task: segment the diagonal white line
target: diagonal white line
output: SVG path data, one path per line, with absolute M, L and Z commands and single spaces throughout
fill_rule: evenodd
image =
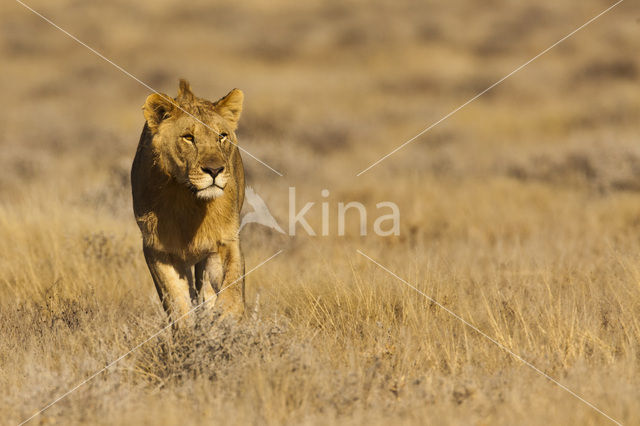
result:
M 535 366 L 496 340 L 443 305 L 388 269 L 358 249 L 357 250 L 358 253 L 376 265 L 420 294 L 458 320 L 478 333 L 521 362 L 575 397 L 611 421 L 621 426 L 622 424 L 608 415 L 591 403 Z
M 625 0 L 618 0 L 618 1 L 571 32 L 529 60 L 518 67 L 508 74 L 485 89 L 461 105 L 456 108 L 440 119 L 427 127 L 411 138 L 359 172 L 356 176 L 358 177 L 372 168 L 390 156 L 394 154 L 421 136 L 465 107 L 521 70 L 578 32 L 623 2 Z
M 49 19 L 20 0 L 14 0 L 18 3 L 35 14 L 48 23 L 105 61 L 112 65 L 120 71 L 137 82 L 141 85 L 171 102 L 182 111 L 189 115 L 204 126 L 220 136 L 216 131 L 189 112 L 184 109 L 169 97 L 159 92 L 141 80 L 119 65 L 115 63 L 96 50 L 79 39 L 75 36 L 59 26 Z M 240 149 L 243 152 L 278 175 L 282 177 L 283 174 L 255 156 L 245 149 L 230 141 L 234 145 Z
M 194 312 L 214 297 L 212 297 L 205 300 L 193 308 L 189 311 L 167 325 L 119 357 L 72 388 L 49 403 L 41 409 L 36 412 L 30 417 L 21 422 L 19 426 L 23 425 L 42 413 L 99 375 L 110 368 L 136 350 L 165 331 L 176 323 L 180 321 Z M 231 283 L 220 290 L 216 295 L 216 296 L 245 277 L 271 260 L 283 252 L 282 248 L 270 257 L 259 264 Z

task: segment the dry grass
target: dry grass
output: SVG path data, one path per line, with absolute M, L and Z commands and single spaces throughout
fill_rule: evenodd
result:
M 332 210 L 341 201 L 361 201 L 370 208 L 369 232 L 380 200 L 396 201 L 401 211 L 401 233 L 397 238 L 359 237 L 357 221 L 349 221 L 346 237 L 337 237 L 335 216 L 330 219 L 333 236 L 288 238 L 252 224 L 241 233 L 249 269 L 283 247 L 287 251 L 248 277 L 249 316 L 243 324 L 206 324 L 182 333 L 163 333 L 32 421 L 45 424 L 605 424 L 609 421 L 359 255 L 362 250 L 619 421 L 631 425 L 640 419 L 640 196 L 638 4 L 628 1 L 361 178 L 354 177 L 361 169 L 605 8 L 603 1 L 522 3 L 499 0 L 487 2 L 354 2 L 252 3 L 212 6 L 164 0 L 141 3 L 32 2 L 34 6 L 156 88 L 175 95 L 178 77 L 189 77 L 196 93 L 214 98 L 237 86 L 245 90 L 247 102 L 238 137 L 245 148 L 287 174 L 283 179 L 245 156 L 249 181 L 285 226 L 288 208 L 287 187 L 297 186 L 298 203 L 321 202 L 320 189 L 329 188 Z M 145 265 L 130 207 L 128 171 L 142 123 L 141 107 L 146 91 L 20 7 L 9 2 L 0 7 L 0 78 L 5 106 L 0 122 L 0 348 L 1 423 L 16 424 L 167 324 Z M 309 221 L 319 231 L 320 209 L 316 204 Z

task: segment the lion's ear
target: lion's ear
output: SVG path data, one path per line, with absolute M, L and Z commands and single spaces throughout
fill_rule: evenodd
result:
M 238 89 L 234 89 L 215 103 L 215 111 L 229 122 L 235 130 L 241 114 L 243 105 L 243 100 L 244 96 L 242 91 Z
M 143 113 L 148 125 L 150 129 L 154 132 L 162 121 L 170 116 L 175 107 L 174 102 L 169 96 L 163 94 L 155 93 L 148 96 L 143 107 Z

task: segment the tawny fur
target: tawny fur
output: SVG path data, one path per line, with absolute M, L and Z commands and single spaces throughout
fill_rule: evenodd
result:
M 132 167 L 131 177 L 134 213 L 143 237 L 144 254 L 163 306 L 169 315 L 177 319 L 206 298 L 216 299 L 214 308 L 224 315 L 241 316 L 244 310 L 244 263 L 239 243 L 240 212 L 244 199 L 244 173 L 235 133 L 242 109 L 243 95 L 237 88 L 215 103 L 196 97 L 185 80 L 181 80 L 178 96 L 172 99 L 165 95 L 153 94 L 148 97 L 143 107 L 145 123 Z

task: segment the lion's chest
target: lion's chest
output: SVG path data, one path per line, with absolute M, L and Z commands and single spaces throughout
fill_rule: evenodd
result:
M 210 253 L 217 252 L 220 244 L 237 236 L 237 227 L 232 219 L 215 211 L 205 210 L 192 210 L 187 212 L 182 209 L 163 209 L 150 212 L 143 222 L 146 229 L 145 245 L 150 246 L 157 250 L 178 255 L 186 260 L 199 258 Z

